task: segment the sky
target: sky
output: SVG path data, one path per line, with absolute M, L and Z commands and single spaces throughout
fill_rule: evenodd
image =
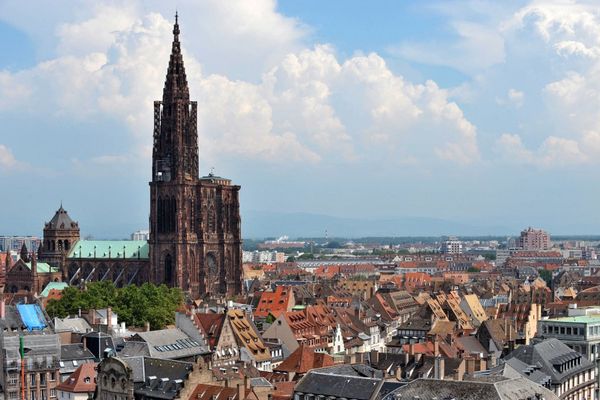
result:
M 203 175 L 213 170 L 241 185 L 242 218 L 252 213 L 306 213 L 376 220 L 407 217 L 432 218 L 480 226 L 503 226 L 512 234 L 527 226 L 543 227 L 555 234 L 600 234 L 598 167 L 600 163 L 600 4 L 596 1 L 472 1 L 236 0 L 120 1 L 45 1 L 29 2 L 0 0 L 0 234 L 39 234 L 61 203 L 80 224 L 83 235 L 118 238 L 147 227 L 148 213 L 153 101 L 161 98 L 170 47 L 175 6 L 180 16 L 182 48 L 192 98 L 198 101 L 200 167 Z M 270 221 L 282 235 L 287 229 Z

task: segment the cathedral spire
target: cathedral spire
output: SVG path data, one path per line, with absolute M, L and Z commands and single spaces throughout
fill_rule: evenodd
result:
M 179 38 L 180 31 L 178 21 L 178 15 L 176 12 L 175 17 L 175 21 L 173 29 L 173 38 L 172 47 L 166 79 L 163 95 L 163 103 L 168 104 L 173 103 L 178 99 L 189 100 L 189 93 L 181 49 Z

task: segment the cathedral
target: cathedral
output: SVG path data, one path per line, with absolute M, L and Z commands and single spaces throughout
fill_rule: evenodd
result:
M 179 287 L 192 293 L 231 295 L 241 293 L 242 286 L 241 265 L 241 237 L 239 207 L 239 186 L 232 185 L 230 180 L 210 174 L 199 179 L 197 129 L 197 102 L 191 100 L 179 40 L 179 25 L 176 17 L 173 33 L 174 37 L 162 100 L 154 102 L 154 136 L 152 162 L 152 180 L 150 184 L 150 279 L 155 282 Z
M 121 240 L 115 241 L 80 239 L 78 223 L 72 220 L 62 206 L 45 226 L 43 242 L 38 253 L 39 260 L 50 264 L 62 271 L 62 279 L 71 284 L 93 281 L 111 280 L 118 286 L 151 282 L 181 288 L 195 298 L 211 296 L 232 296 L 242 293 L 242 273 L 241 226 L 239 208 L 239 187 L 228 179 L 209 174 L 203 177 L 199 176 L 197 120 L 197 102 L 191 101 L 179 39 L 180 30 L 176 16 L 173 32 L 174 37 L 161 101 L 154 101 L 154 120 L 152 170 L 150 186 L 150 236 L 148 241 Z M 25 290 L 33 287 L 25 282 L 13 289 Z

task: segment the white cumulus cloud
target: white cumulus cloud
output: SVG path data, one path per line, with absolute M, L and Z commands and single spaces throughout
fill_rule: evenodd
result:
M 306 29 L 295 20 L 277 14 L 274 0 L 262 0 L 252 4 L 211 1 L 191 4 L 180 20 L 183 51 L 192 100 L 198 100 L 201 159 L 212 163 L 216 154 L 279 163 L 298 162 L 317 163 L 325 159 L 346 162 L 360 160 L 381 161 L 381 154 L 391 154 L 399 158 L 468 164 L 480 160 L 476 128 L 465 116 L 459 105 L 449 99 L 448 92 L 432 81 L 414 83 L 392 72 L 382 57 L 375 53 L 340 59 L 333 48 L 327 45 L 303 46 Z M 62 118 L 86 120 L 93 116 L 120 120 L 128 127 L 136 145 L 129 151 L 130 157 L 146 160 L 150 153 L 153 101 L 160 99 L 170 50 L 172 23 L 159 12 L 145 11 L 139 6 L 119 8 L 110 2 L 100 2 L 83 18 L 60 23 L 56 29 L 56 55 L 28 69 L 0 74 L 0 94 L 13 95 L 12 101 L 0 101 L 0 111 L 27 112 L 38 116 L 46 113 Z M 116 160 L 100 154 L 92 162 L 112 162 Z M 244 69 L 256 70 L 253 80 Z M 203 25 L 209 25 L 214 31 L 207 33 Z M 471 34 L 473 27 L 464 27 Z

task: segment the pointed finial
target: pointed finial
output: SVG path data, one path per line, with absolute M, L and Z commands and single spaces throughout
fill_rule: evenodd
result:
M 175 41 L 178 41 L 178 36 L 180 32 L 178 22 L 178 13 L 176 10 L 175 18 L 175 22 L 174 26 L 173 33 L 175 37 Z

